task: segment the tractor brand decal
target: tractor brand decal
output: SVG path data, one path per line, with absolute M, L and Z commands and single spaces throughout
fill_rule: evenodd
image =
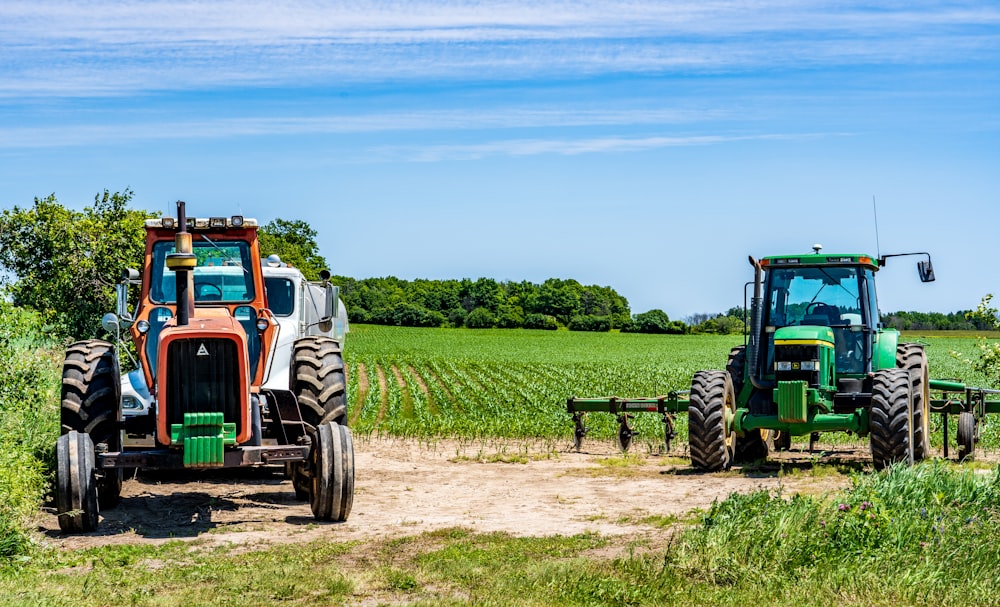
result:
M 204 342 L 202 343 L 201 343 L 199 348 L 196 354 L 199 357 L 206 356 L 210 356 L 210 354 Z

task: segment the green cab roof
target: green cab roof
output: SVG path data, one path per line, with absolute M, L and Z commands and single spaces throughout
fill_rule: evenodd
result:
M 765 268 L 776 267 L 803 266 L 832 266 L 861 265 L 877 271 L 880 267 L 877 257 L 865 254 L 836 254 L 820 253 L 816 254 L 786 255 L 765 257 L 761 259 L 761 266 Z

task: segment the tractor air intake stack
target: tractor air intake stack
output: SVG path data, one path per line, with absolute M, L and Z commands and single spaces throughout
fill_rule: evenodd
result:
M 758 370 L 760 335 L 763 309 L 762 311 L 763 302 L 762 291 L 763 273 L 760 263 L 750 255 L 749 260 L 754 269 L 754 289 L 751 304 L 751 324 L 749 332 L 749 342 L 747 348 L 747 363 L 750 371 L 749 376 L 755 386 L 760 387 L 755 379 L 759 377 Z
M 177 326 L 187 325 L 194 308 L 192 272 L 196 265 L 197 261 L 192 249 L 192 238 L 187 229 L 187 221 L 184 201 L 177 201 L 178 224 L 175 239 L 175 252 L 167 255 L 166 260 L 167 269 L 176 272 L 177 315 Z

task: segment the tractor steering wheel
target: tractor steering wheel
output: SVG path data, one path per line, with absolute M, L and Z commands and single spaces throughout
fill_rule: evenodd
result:
M 203 301 L 217 301 L 222 300 L 223 292 L 219 286 L 211 283 L 199 283 L 195 285 L 195 292 L 196 300 Z

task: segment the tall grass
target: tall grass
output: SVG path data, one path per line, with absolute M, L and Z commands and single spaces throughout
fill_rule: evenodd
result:
M 58 400 L 60 353 L 56 351 L 56 345 L 47 336 L 37 316 L 0 301 L 0 562 L 25 554 L 30 547 L 30 522 L 36 516 L 46 491 L 54 444 L 59 432 Z
M 983 476 L 971 470 L 952 470 L 946 462 L 936 461 L 910 468 L 898 467 L 883 473 L 856 476 L 849 491 L 828 497 L 792 496 L 763 491 L 731 497 L 715 504 L 704 516 L 702 524 L 685 532 L 667 558 L 669 567 L 707 586 L 732 588 L 744 597 L 800 595 L 803 587 L 813 596 L 861 598 L 880 597 L 872 603 L 907 604 L 995 603 L 995 590 L 1000 582 L 1000 545 L 995 540 L 1000 534 L 1000 469 Z

